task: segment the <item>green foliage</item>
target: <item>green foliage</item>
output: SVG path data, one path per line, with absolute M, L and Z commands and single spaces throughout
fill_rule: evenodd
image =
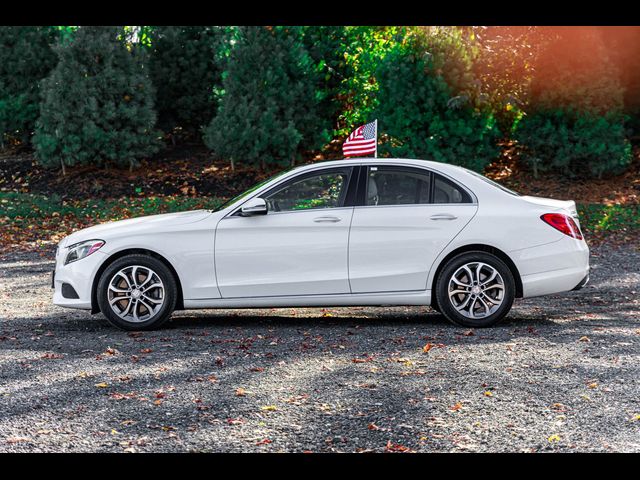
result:
M 328 139 L 327 122 L 319 113 L 320 98 L 315 94 L 316 78 L 313 72 L 313 62 L 302 43 L 299 27 L 240 27 L 237 41 L 230 54 L 227 72 L 223 85 L 225 93 L 218 112 L 204 132 L 205 143 L 218 157 L 237 162 L 259 165 L 263 168 L 268 164 L 293 164 L 303 149 L 310 150 L 319 146 Z
M 435 42 L 432 50 L 429 37 L 419 37 L 398 45 L 382 60 L 376 71 L 378 84 L 377 107 L 372 116 L 379 119 L 379 129 L 388 136 L 388 140 L 379 149 L 380 153 L 400 157 L 422 158 L 460 165 L 480 171 L 498 155 L 496 144 L 497 132 L 493 116 L 474 106 L 472 93 L 464 85 L 473 83 L 467 77 L 469 71 L 467 67 L 461 67 L 453 77 L 455 86 L 461 94 L 456 95 L 442 73 L 441 58 L 447 57 L 447 42 Z M 457 64 L 464 62 L 464 57 L 458 57 Z M 457 53 L 452 50 L 451 57 Z
M 474 61 L 473 67 L 474 73 L 482 86 L 482 92 L 491 108 L 496 119 L 496 124 L 503 137 L 509 137 L 515 126 L 522 117 L 528 89 L 533 74 L 532 61 L 540 44 L 544 41 L 545 31 L 539 27 L 525 26 L 479 26 L 481 27 L 470 27 L 472 41 L 478 46 L 478 54 Z
M 53 27 L 31 26 L 0 26 L 0 144 L 4 144 L 5 140 L 16 140 L 27 142 L 32 133 L 39 114 L 39 89 L 38 82 L 49 73 L 56 63 L 57 59 L 51 47 L 57 40 L 57 30 Z
M 344 53 L 349 34 L 349 27 L 339 26 L 308 26 L 301 29 L 301 39 L 312 60 L 312 71 L 316 80 L 316 95 L 319 101 L 319 115 L 329 120 L 334 133 L 339 127 L 339 118 L 343 107 L 341 103 L 340 88 L 347 75 L 347 64 Z
M 346 27 L 343 45 L 343 54 L 345 62 L 344 73 L 338 89 L 338 100 L 342 108 L 337 134 L 348 135 L 355 126 L 371 121 L 371 115 L 377 104 L 376 93 L 378 89 L 378 83 L 375 77 L 377 67 L 383 60 L 388 53 L 398 47 L 403 41 L 406 35 L 406 28 L 402 27 L 358 26 Z
M 150 43 L 149 68 L 150 76 L 156 89 L 156 104 L 160 127 L 166 132 L 172 132 L 177 126 L 192 132 L 197 132 L 204 126 L 208 125 L 216 111 L 218 98 L 222 84 L 222 76 L 225 60 L 224 55 L 229 46 L 232 30 L 227 27 L 203 26 L 156 26 L 146 28 L 144 41 Z
M 620 205 L 585 204 L 577 206 L 580 217 L 581 224 L 585 229 L 596 232 L 601 231 L 610 232 L 624 230 L 632 231 L 640 230 L 640 205 L 636 204 Z
M 522 119 L 515 134 L 515 138 L 526 148 L 523 158 L 533 169 L 534 174 L 553 171 L 569 176 L 601 176 L 606 173 L 621 173 L 631 162 L 631 146 L 625 137 L 623 116 L 615 114 L 599 115 L 594 113 L 570 111 L 559 109 L 548 110 L 539 110 Z
M 532 167 L 535 175 L 539 172 L 555 171 L 570 176 L 601 176 L 608 173 L 620 173 L 631 162 L 631 147 L 625 137 L 623 107 L 624 103 L 623 90 L 617 70 L 610 60 L 599 31 L 596 27 L 579 29 L 561 28 L 538 55 L 535 62 L 535 74 L 531 82 L 527 112 L 520 122 L 514 135 L 524 148 L 522 159 Z
M 144 68 L 140 52 L 134 48 L 131 52 L 121 40 L 123 29 L 118 27 L 81 27 L 74 33 L 72 38 L 57 47 L 59 61 L 56 67 L 42 83 L 41 114 L 33 141 L 38 159 L 44 166 L 51 167 L 92 164 L 100 166 L 111 165 L 134 166 L 137 159 L 151 155 L 159 149 L 158 133 L 154 129 L 156 118 L 153 102 L 153 88 Z
M 35 221 L 51 217 L 55 214 L 58 218 L 73 217 L 80 219 L 92 219 L 92 222 L 106 221 L 145 215 L 176 212 L 194 209 L 214 209 L 222 204 L 222 200 L 215 197 L 193 197 L 177 196 L 155 197 L 126 197 L 107 199 L 75 200 L 64 200 L 57 196 L 50 196 L 13 192 L 0 192 L 0 202 L 2 213 L 10 220 L 25 226 L 32 225 Z

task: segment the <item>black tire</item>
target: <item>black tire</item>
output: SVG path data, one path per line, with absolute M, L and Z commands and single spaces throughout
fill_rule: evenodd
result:
M 437 297 L 432 298 L 432 300 L 430 306 L 433 310 L 440 314 L 442 313 L 440 308 L 438 304 Z
M 503 319 L 511 309 L 515 295 L 515 281 L 512 273 L 508 266 L 497 257 L 489 253 L 481 251 L 471 251 L 456 256 L 447 262 L 438 276 L 436 286 L 436 301 L 442 314 L 453 323 L 460 326 L 476 328 L 489 327 L 495 325 Z M 481 318 L 471 318 L 464 315 L 455 308 L 449 294 L 449 285 L 455 272 L 465 265 L 473 262 L 482 262 L 495 269 L 502 278 L 504 289 L 502 301 L 493 313 Z M 466 299 L 465 293 L 461 298 Z
M 173 274 L 163 262 L 153 257 L 142 254 L 131 254 L 116 260 L 105 269 L 101 276 L 97 286 L 97 301 L 101 312 L 111 324 L 121 329 L 131 331 L 153 330 L 163 325 L 170 317 L 175 307 L 177 298 L 177 284 Z M 149 318 L 143 321 L 129 321 L 121 317 L 113 311 L 109 303 L 108 290 L 110 282 L 119 271 L 133 266 L 139 266 L 151 269 L 160 279 L 164 287 L 163 302 L 156 312 Z M 143 307 L 139 307 L 139 311 L 143 311 Z M 151 310 L 145 309 L 151 315 Z

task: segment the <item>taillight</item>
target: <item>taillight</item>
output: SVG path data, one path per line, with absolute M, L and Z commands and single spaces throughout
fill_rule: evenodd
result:
M 548 213 L 542 215 L 540 218 L 548 224 L 563 233 L 575 239 L 582 240 L 583 238 L 579 228 L 571 216 L 559 213 Z

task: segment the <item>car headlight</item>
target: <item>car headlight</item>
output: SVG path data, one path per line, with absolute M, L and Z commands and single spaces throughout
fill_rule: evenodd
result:
M 69 250 L 66 256 L 64 264 L 66 265 L 73 262 L 80 260 L 90 255 L 100 249 L 105 243 L 104 241 L 100 240 L 89 240 L 70 245 L 68 248 Z

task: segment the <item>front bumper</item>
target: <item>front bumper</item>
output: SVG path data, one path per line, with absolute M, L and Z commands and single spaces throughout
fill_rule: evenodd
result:
M 56 266 L 52 275 L 53 299 L 53 304 L 64 307 L 89 310 L 92 308 L 91 301 L 91 292 L 94 278 L 98 270 L 106 258 L 106 254 L 98 251 L 87 257 L 64 266 L 64 259 L 68 249 L 59 247 L 56 257 Z M 66 298 L 74 295 L 68 295 L 71 290 L 67 287 L 63 290 L 63 284 L 68 284 L 76 293 L 78 298 Z

